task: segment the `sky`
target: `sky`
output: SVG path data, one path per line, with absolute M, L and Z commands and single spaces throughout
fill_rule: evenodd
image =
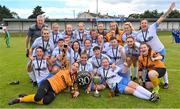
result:
M 21 18 L 26 18 L 31 15 L 34 8 L 39 5 L 45 13 L 44 15 L 47 17 L 52 18 L 74 18 L 74 12 L 76 17 L 79 13 L 84 12 L 89 10 L 90 12 L 95 13 L 97 12 L 97 1 L 98 1 L 98 11 L 102 14 L 115 15 L 125 15 L 126 17 L 130 14 L 135 13 L 142 13 L 146 10 L 153 10 L 157 9 L 159 13 L 160 12 L 165 12 L 169 6 L 172 1 L 176 2 L 176 9 L 180 10 L 180 0 L 5 0 L 0 0 L 0 5 L 4 5 L 10 9 L 12 11 L 16 12 L 20 17 Z

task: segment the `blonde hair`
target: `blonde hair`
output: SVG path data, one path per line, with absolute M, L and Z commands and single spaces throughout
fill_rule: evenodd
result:
M 98 35 L 97 37 L 99 37 L 103 38 L 103 35 L 99 34 Z
M 78 27 L 81 23 L 84 27 L 85 26 L 84 22 L 79 22 L 78 25 Z
M 135 31 L 134 27 L 133 27 L 131 22 L 127 22 L 123 24 L 123 26 L 124 28 L 126 24 L 127 25 L 132 29 L 130 30 Z
M 50 29 L 47 27 L 43 27 L 41 31 L 41 34 L 43 34 L 43 31 L 48 31 L 50 34 Z

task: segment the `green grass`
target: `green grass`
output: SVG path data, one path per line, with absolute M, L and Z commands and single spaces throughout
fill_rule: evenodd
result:
M 63 92 L 56 96 L 56 98 L 51 104 L 47 106 L 43 105 L 39 105 L 31 103 L 21 103 L 10 106 L 7 104 L 10 99 L 17 97 L 18 94 L 23 93 L 31 94 L 36 92 L 36 88 L 32 88 L 32 85 L 28 82 L 29 78 L 26 71 L 26 67 L 27 59 L 25 56 L 25 37 L 14 37 L 17 36 L 25 36 L 25 34 L 11 34 L 11 48 L 6 48 L 4 39 L 4 35 L 3 38 L 1 33 L 0 36 L 0 108 L 121 108 L 119 107 L 128 108 L 164 108 L 162 107 L 171 108 L 180 108 L 180 80 L 179 82 L 180 74 L 180 44 L 171 44 L 171 34 L 167 32 L 160 32 L 159 35 L 161 40 L 164 44 L 166 48 L 167 52 L 166 60 L 166 64 L 169 74 L 170 86 L 168 90 L 160 89 L 160 93 L 161 99 L 158 103 L 154 103 L 144 100 L 142 100 L 130 95 L 120 95 L 119 97 L 109 98 L 107 97 L 108 89 L 101 92 L 99 92 L 103 95 L 99 98 L 95 98 L 90 95 L 85 94 L 82 92 L 80 96 L 76 99 L 72 99 L 69 93 Z M 8 83 L 13 80 L 20 80 L 20 85 L 9 85 Z

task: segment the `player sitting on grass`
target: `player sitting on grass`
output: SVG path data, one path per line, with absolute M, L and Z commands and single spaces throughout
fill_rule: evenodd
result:
M 111 67 L 109 64 L 109 60 L 107 58 L 103 58 L 102 61 L 102 67 L 98 69 L 98 73 L 103 79 L 111 90 L 115 91 L 115 90 L 119 91 L 119 93 L 131 94 L 139 98 L 152 101 L 156 101 L 160 98 L 159 97 L 157 94 L 153 93 L 152 93 L 144 88 L 138 84 L 130 80 L 129 81 L 127 77 L 120 76 L 119 73 L 127 73 L 129 65 L 126 64 L 128 63 L 124 63 L 124 66 L 120 67 L 116 66 Z
M 55 98 L 55 95 L 59 93 L 63 90 L 69 86 L 70 86 L 71 93 L 73 98 L 78 96 L 79 94 L 79 92 L 77 86 L 75 82 L 76 81 L 77 73 L 79 66 L 79 64 L 75 62 L 76 63 L 73 63 L 70 70 L 67 69 L 61 70 L 56 74 L 52 77 L 43 81 L 42 82 L 36 93 L 36 94 L 25 95 L 23 94 L 19 95 L 19 97 L 14 99 L 10 100 L 8 104 L 11 105 L 18 103 L 28 102 L 40 104 L 48 104 L 52 102 Z

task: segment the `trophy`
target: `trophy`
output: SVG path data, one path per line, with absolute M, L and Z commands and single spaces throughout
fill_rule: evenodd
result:
M 100 97 L 99 91 L 97 89 L 97 85 L 100 84 L 101 79 L 100 78 L 99 76 L 95 76 L 93 77 L 94 83 L 94 90 L 95 88 L 94 96 L 96 97 Z

